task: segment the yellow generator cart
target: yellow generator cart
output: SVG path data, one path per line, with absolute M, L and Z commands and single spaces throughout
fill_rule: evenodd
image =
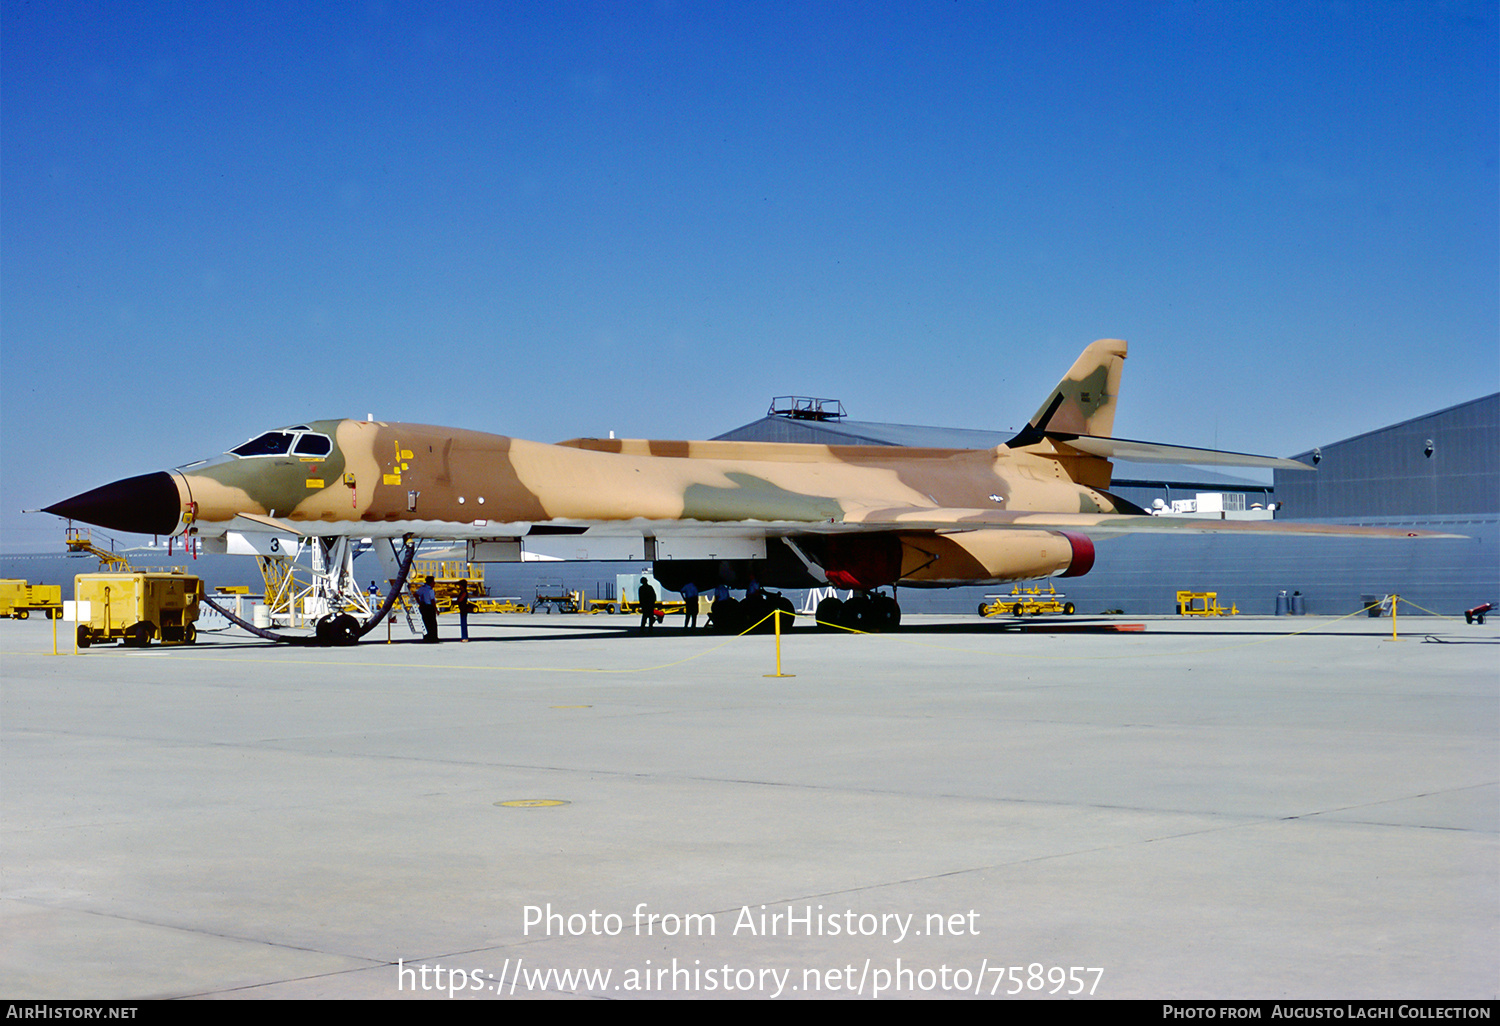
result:
M 124 639 L 125 644 L 145 647 L 154 637 L 166 644 L 192 644 L 196 639 L 196 622 L 203 593 L 201 578 L 176 571 L 80 574 L 75 579 L 75 598 L 81 610 L 87 602 L 87 614 L 80 614 L 76 640 L 81 649 L 97 641 Z
M 0 616 L 23 620 L 28 618 L 31 611 L 38 611 L 51 620 L 62 616 L 61 585 L 30 585 L 25 579 L 2 579 L 0 583 Z
M 1176 608 L 1179 615 L 1188 616 L 1215 616 L 1238 615 L 1238 608 L 1233 604 L 1227 610 L 1217 603 L 1217 592 L 1204 592 L 1178 591 Z

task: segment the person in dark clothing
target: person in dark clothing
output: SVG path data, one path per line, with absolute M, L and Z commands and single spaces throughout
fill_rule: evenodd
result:
M 416 599 L 424 628 L 424 642 L 435 643 L 439 641 L 437 625 L 437 601 L 434 586 L 434 579 L 430 574 L 416 592 Z
M 656 613 L 657 596 L 655 591 L 646 578 L 641 578 L 638 593 L 638 599 L 641 609 L 641 616 L 640 630 L 643 632 L 654 629 Z
M 695 629 L 699 609 L 698 588 L 690 581 L 683 585 L 681 592 L 684 602 L 684 630 L 690 630 Z
M 457 603 L 460 619 L 461 642 L 469 642 L 468 627 L 468 615 L 473 605 L 469 602 L 468 583 L 466 578 L 460 581 L 458 588 Z

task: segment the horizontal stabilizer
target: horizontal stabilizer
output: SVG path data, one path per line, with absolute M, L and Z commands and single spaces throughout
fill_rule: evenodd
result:
M 1252 467 L 1307 471 L 1314 470 L 1312 466 L 1291 459 L 1097 436 L 1047 432 L 1045 437 L 1091 455 L 1135 462 Z

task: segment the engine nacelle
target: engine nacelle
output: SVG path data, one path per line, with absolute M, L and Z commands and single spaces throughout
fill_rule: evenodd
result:
M 1026 580 L 1052 576 L 1076 577 L 1086 574 L 1093 567 L 1095 553 L 1092 541 L 1085 536 L 1064 532 L 1021 530 L 995 531 L 991 530 L 940 535 L 903 535 L 903 584 L 955 586 L 983 581 L 998 582 Z

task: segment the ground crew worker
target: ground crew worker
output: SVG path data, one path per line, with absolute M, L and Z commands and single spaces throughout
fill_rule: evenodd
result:
M 429 575 L 417 590 L 416 599 L 424 627 L 424 642 L 435 643 L 439 641 L 437 625 L 437 603 L 434 585 L 434 578 Z
M 472 608 L 468 595 L 468 581 L 465 579 L 460 581 L 458 588 L 457 603 L 460 618 L 461 642 L 469 642 L 468 627 L 468 615 Z
M 682 587 L 681 592 L 684 602 L 684 629 L 691 630 L 696 628 L 696 622 L 699 609 L 698 591 L 695 585 L 690 580 Z
M 656 610 L 657 596 L 655 591 L 646 578 L 641 578 L 638 593 L 638 600 L 640 604 L 642 613 L 640 629 L 643 633 L 648 630 L 654 629 Z

